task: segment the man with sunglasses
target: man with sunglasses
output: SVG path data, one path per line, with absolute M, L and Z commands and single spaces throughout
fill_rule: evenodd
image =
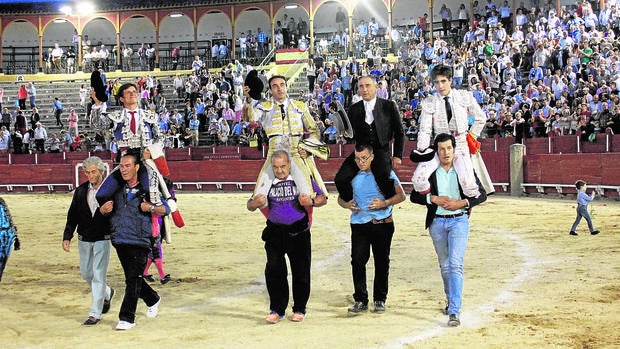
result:
M 373 292 L 374 310 L 377 314 L 385 311 L 385 303 L 388 291 L 389 259 L 390 249 L 394 228 L 392 213 L 393 205 L 405 201 L 405 195 L 402 187 L 394 171 L 390 171 L 389 177 L 394 183 L 394 195 L 388 198 L 383 195 L 371 170 L 371 164 L 374 159 L 373 148 L 369 145 L 357 144 L 354 153 L 354 159 L 359 171 L 352 180 L 353 200 L 346 201 L 339 196 L 338 201 L 340 206 L 352 211 L 350 222 L 351 228 L 352 269 L 354 288 L 354 305 L 347 310 L 355 314 L 368 310 L 368 293 L 366 283 L 366 265 L 370 256 L 370 248 L 372 247 L 375 269 Z

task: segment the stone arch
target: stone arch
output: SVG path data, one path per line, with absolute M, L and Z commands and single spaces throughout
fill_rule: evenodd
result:
M 26 20 L 15 20 L 4 25 L 2 36 L 2 71 L 7 74 L 31 74 L 36 73 L 39 65 L 39 58 L 38 30 L 35 24 Z
M 12 46 L 15 47 L 38 46 L 38 29 L 35 24 L 29 21 L 18 19 L 9 23 L 4 27 L 2 35 L 2 47 Z
M 58 18 L 50 21 L 44 25 L 41 29 L 42 36 L 42 40 L 41 40 L 43 48 L 49 47 L 53 47 L 55 43 L 57 43 L 66 50 L 67 47 L 72 46 L 72 39 L 74 32 L 76 29 L 72 23 L 64 19 Z
M 197 54 L 205 58 L 207 62 L 208 67 L 213 68 L 219 67 L 232 56 L 232 22 L 230 17 L 223 11 L 214 9 L 210 10 L 200 17 L 197 24 Z M 227 47 L 227 57 L 220 60 L 211 57 L 211 49 L 216 42 L 218 44 L 225 43 Z
M 331 33 L 342 30 L 336 22 L 336 14 L 341 10 L 346 14 L 345 28 L 348 28 L 348 17 L 349 15 L 345 5 L 338 1 L 325 1 L 316 8 L 313 15 L 314 34 L 316 39 L 320 39 L 323 36 L 327 35 L 331 36 Z
M 159 40 L 160 44 L 165 43 L 188 42 L 193 42 L 194 38 L 194 25 L 191 19 L 187 16 L 183 15 L 179 17 L 172 17 L 168 15 L 161 19 L 159 26 Z
M 258 27 L 260 27 L 264 30 L 270 32 L 270 17 L 268 13 L 261 9 L 257 7 L 251 7 L 239 12 L 235 21 L 235 33 L 237 37 L 241 32 L 249 33 L 248 32 L 250 29 L 255 36 Z
M 175 68 L 172 52 L 175 47 L 179 47 L 180 52 L 176 60 L 176 64 L 184 69 L 188 69 L 193 58 L 194 46 L 194 24 L 188 15 L 176 12 L 172 12 L 161 19 L 159 25 L 159 49 L 158 56 L 160 68 L 164 70 L 171 70 Z M 170 16 L 174 14 L 182 14 L 177 17 Z
M 310 21 L 310 17 L 308 12 L 302 5 L 295 3 L 288 3 L 281 7 L 275 12 L 273 21 L 274 37 L 279 29 L 283 32 L 284 47 L 289 47 L 292 41 L 298 42 L 301 36 L 309 37 L 310 31 L 309 25 Z M 295 8 L 287 8 L 287 6 L 292 4 L 297 5 Z M 293 25 L 289 26 L 290 19 L 293 19 Z M 301 30 L 300 27 L 299 23 L 304 23 L 301 27 L 306 28 Z M 290 29 L 294 27 L 294 31 Z
M 410 26 L 414 24 L 418 21 L 418 18 L 422 17 L 424 13 L 428 13 L 429 11 L 428 7 L 424 6 L 411 6 L 411 4 L 406 1 L 401 0 L 395 2 L 392 6 L 392 20 L 393 26 L 404 26 L 408 25 Z M 457 9 L 452 9 L 453 18 L 457 18 L 458 14 Z
M 353 10 L 353 14 L 352 18 L 353 22 L 353 26 L 356 26 L 362 18 L 367 24 L 374 16 L 379 25 L 379 34 L 384 33 L 388 26 L 389 21 L 388 18 L 388 10 L 385 4 L 382 0 L 366 0 L 362 3 L 358 3 L 356 7 Z
M 156 40 L 155 26 L 149 18 L 141 15 L 135 15 L 126 19 L 125 19 L 121 25 L 120 36 L 121 45 L 126 44 L 137 49 L 142 43 L 150 43 L 154 44 Z
M 82 33 L 82 37 L 88 36 L 93 46 L 98 45 L 104 44 L 108 47 L 112 47 L 116 45 L 116 29 L 113 23 L 108 19 L 104 17 L 95 17 L 87 22 L 83 27 Z

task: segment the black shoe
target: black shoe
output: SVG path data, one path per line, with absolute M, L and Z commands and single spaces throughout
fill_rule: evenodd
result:
M 577 236 L 578 234 L 574 231 L 570 231 L 569 235 Z
M 459 326 L 460 325 L 460 321 L 458 315 L 454 314 L 451 314 L 449 315 L 448 326 L 455 327 Z
M 359 313 L 363 311 L 367 311 L 368 310 L 368 306 L 362 302 L 354 302 L 356 303 L 352 306 L 348 308 L 348 312 L 355 313 Z
M 600 231 L 599 230 L 595 230 L 591 232 L 591 235 L 596 235 L 600 233 Z
M 155 280 L 153 276 L 149 274 L 150 275 L 143 275 L 143 279 L 144 279 L 149 282 L 154 282 Z
M 111 288 L 110 298 L 108 300 L 104 300 L 104 302 L 102 310 L 102 314 L 107 314 L 110 309 L 111 305 L 111 301 L 113 297 L 115 292 L 113 288 Z
M 160 280 L 161 284 L 163 285 L 167 283 L 171 280 L 170 274 L 166 274 L 168 275 L 164 275 L 166 276 Z
M 385 307 L 385 302 L 383 301 L 374 301 L 374 312 L 377 313 L 381 313 L 385 312 L 386 308 Z
M 443 314 L 445 315 L 448 315 L 448 306 L 447 304 L 443 310 Z
M 87 320 L 82 324 L 87 325 L 95 325 L 101 320 L 94 317 L 90 316 L 89 316 Z

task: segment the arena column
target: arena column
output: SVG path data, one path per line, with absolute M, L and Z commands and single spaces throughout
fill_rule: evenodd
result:
M 524 167 L 523 160 L 525 153 L 525 145 L 521 144 L 512 144 L 509 151 L 510 175 L 510 196 L 519 196 L 522 194 L 521 187 L 522 182 L 523 184 L 524 172 Z

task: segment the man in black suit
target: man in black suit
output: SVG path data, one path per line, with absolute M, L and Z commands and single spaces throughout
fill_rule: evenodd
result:
M 370 76 L 364 76 L 358 80 L 358 92 L 363 100 L 352 105 L 349 109 L 348 114 L 353 131 L 354 139 L 357 144 L 370 144 L 374 149 L 374 158 L 371 169 L 380 190 L 385 197 L 391 197 L 395 195 L 394 186 L 394 181 L 389 178 L 391 169 L 395 170 L 401 165 L 405 139 L 401 120 L 398 108 L 394 102 L 376 97 L 377 84 L 374 78 Z M 353 197 L 351 181 L 359 171 L 354 159 L 354 153 L 351 153 L 345 160 L 335 177 L 335 183 L 341 199 L 346 202 L 352 201 Z M 390 142 L 394 140 L 393 154 L 390 154 Z
M 448 325 L 453 327 L 461 325 L 459 317 L 462 303 L 463 275 L 463 262 L 469 231 L 469 215 L 473 207 L 485 201 L 487 197 L 484 188 L 476 177 L 480 193 L 478 197 L 469 197 L 465 196 L 458 180 L 458 175 L 453 165 L 456 143 L 455 137 L 449 134 L 443 133 L 435 137 L 434 148 L 438 155 L 440 164 L 430 177 L 430 193 L 422 194 L 413 190 L 410 199 L 413 203 L 427 206 L 427 211 L 425 228 L 428 228 L 438 259 L 447 302 L 444 313 L 449 316 Z

